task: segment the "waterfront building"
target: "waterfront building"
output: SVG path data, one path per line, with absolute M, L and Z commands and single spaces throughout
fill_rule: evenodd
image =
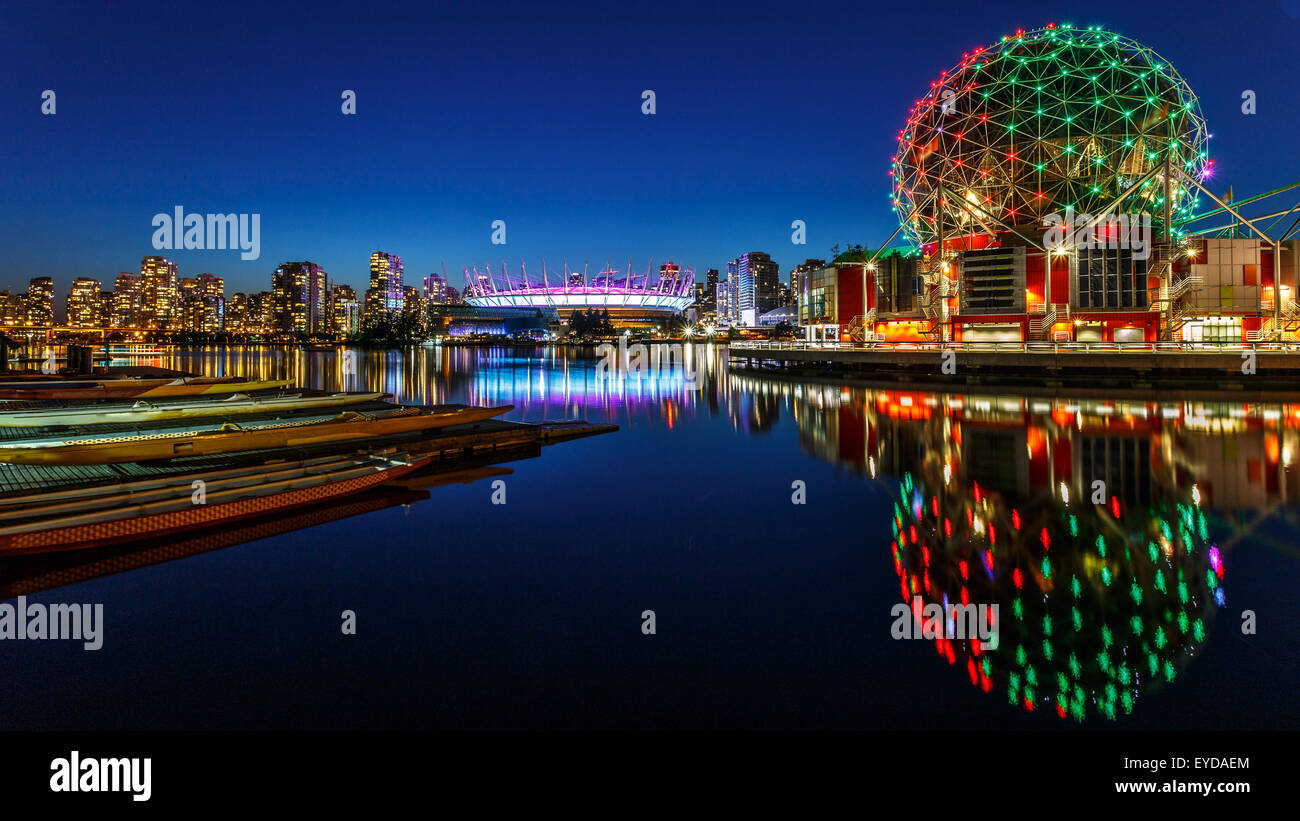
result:
M 25 293 L 13 294 L 7 289 L 0 292 L 0 325 L 8 327 L 25 325 L 27 320 L 27 298 Z
M 703 293 L 699 306 L 703 315 L 716 317 L 717 311 L 717 288 L 719 280 L 719 269 L 709 268 L 706 273 Z
M 407 285 L 402 288 L 403 298 L 402 303 L 403 311 L 407 313 L 418 313 L 421 309 L 423 305 L 423 299 L 419 291 L 416 287 Z
M 716 320 L 718 324 L 727 326 L 736 324 L 735 305 L 735 297 L 732 285 L 732 277 L 718 281 L 715 291 L 716 311 Z
M 328 274 L 314 263 L 306 262 L 287 262 L 279 266 L 273 274 L 272 292 L 273 296 L 273 328 L 279 332 L 313 334 L 327 331 L 330 319 L 328 283 Z
M 766 253 L 754 251 L 742 255 L 737 259 L 738 287 L 738 307 L 743 323 L 749 325 L 756 324 L 757 316 L 779 306 L 778 284 L 779 280 L 779 267 Z
M 26 304 L 26 324 L 33 327 L 42 328 L 52 327 L 54 323 L 54 287 L 52 277 L 37 277 L 30 280 L 27 293 Z
M 796 304 L 803 289 L 803 279 L 810 272 L 825 267 L 825 261 L 820 259 L 808 259 L 791 269 L 789 286 L 791 302 Z
M 248 295 L 248 310 L 247 308 L 249 333 L 260 334 L 271 333 L 277 329 L 275 318 L 275 293 L 267 291 L 253 293 Z
M 380 251 L 371 254 L 369 287 L 365 295 L 365 314 L 376 315 L 381 313 L 394 314 L 402 311 L 404 307 L 403 264 L 400 256 Z
M 1295 239 L 1261 237 L 1263 222 L 1248 233 L 1246 216 L 1206 188 L 1215 168 L 1208 154 L 1208 132 L 1195 95 L 1176 71 L 1144 45 L 1101 29 L 1048 26 L 973 51 L 937 80 L 910 111 L 891 164 L 892 204 L 908 247 L 895 252 L 853 253 L 809 274 L 799 290 L 799 313 L 809 338 L 902 341 L 1245 342 L 1295 338 L 1300 329 Z M 1037 105 L 1026 110 L 1023 90 L 1032 86 Z M 1271 215 L 1290 225 L 1294 209 Z M 965 96 L 969 104 L 954 106 L 947 101 Z M 976 96 L 966 94 L 973 83 L 983 90 Z
M 335 335 L 344 336 L 354 335 L 359 331 L 360 323 L 360 306 L 355 290 L 350 286 L 343 284 L 335 284 L 331 290 L 331 330 Z
M 429 304 L 449 304 L 449 291 L 450 287 L 444 275 L 434 272 L 424 278 L 424 296 Z
M 740 280 L 739 273 L 739 258 L 726 263 L 727 276 L 725 280 L 728 291 L 726 302 L 727 310 L 725 322 L 729 325 L 736 325 L 740 324 L 739 308 L 740 302 L 739 284 Z
M 122 329 L 132 329 L 140 327 L 141 313 L 143 306 L 143 284 L 140 274 L 133 272 L 119 272 L 115 278 L 112 296 L 112 306 L 109 322 L 110 327 Z
M 179 285 L 180 298 L 181 326 L 183 330 L 202 333 L 218 333 L 225 329 L 225 318 L 224 279 L 211 273 L 204 273 L 196 278 L 183 278 Z
M 100 281 L 90 278 L 77 278 L 72 282 L 66 302 L 67 326 L 74 328 L 94 328 L 100 324 L 101 297 L 102 289 Z
M 249 303 L 248 296 L 242 292 L 233 293 L 225 307 L 225 331 L 237 335 L 243 335 L 249 333 Z
M 141 282 L 141 306 L 140 327 L 148 329 L 166 329 L 171 326 L 178 306 L 179 297 L 178 288 L 178 267 L 176 263 L 162 257 L 147 256 L 142 259 L 140 276 Z

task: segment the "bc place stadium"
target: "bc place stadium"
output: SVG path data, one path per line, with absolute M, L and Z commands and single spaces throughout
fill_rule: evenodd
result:
M 565 264 L 558 270 L 548 270 L 543 260 L 540 274 L 530 274 L 522 262 L 518 274 L 511 274 L 504 262 L 495 272 L 488 264 L 481 270 L 476 266 L 465 268 L 465 301 L 478 309 L 527 309 L 555 313 L 565 322 L 574 312 L 594 310 L 608 314 L 611 323 L 621 327 L 648 327 L 660 324 L 668 318 L 685 310 L 694 300 L 695 270 L 669 261 L 655 269 L 652 260 L 642 274 L 634 271 L 631 262 L 621 271 L 606 264 L 602 270 L 591 274 L 585 264 L 582 270 L 572 270 Z

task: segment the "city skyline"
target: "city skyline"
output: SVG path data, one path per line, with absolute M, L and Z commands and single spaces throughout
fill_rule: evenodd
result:
M 279 56 L 259 31 L 223 51 L 223 70 L 209 76 L 165 27 L 198 12 L 183 9 L 150 19 L 91 9 L 93 41 L 59 41 L 60 29 L 40 6 L 20 5 L 15 23 L 50 33 L 51 40 L 20 41 L 4 58 L 9 120 L 0 155 L 12 192 L 0 239 L 9 252 L 0 264 L 0 288 L 17 288 L 34 276 L 107 279 L 150 250 L 154 215 L 174 210 L 261 215 L 261 255 L 246 261 L 237 251 L 159 250 L 186 270 L 221 275 L 232 292 L 255 290 L 280 261 L 310 259 L 353 288 L 365 283 L 361 249 L 388 248 L 402 254 L 413 281 L 447 266 L 453 286 L 468 261 L 531 260 L 600 266 L 606 258 L 671 259 L 700 271 L 722 267 L 740 251 L 763 247 L 783 271 L 851 242 L 876 247 L 897 225 L 889 209 L 888 163 L 909 107 L 938 68 L 1004 33 L 1051 22 L 1051 15 L 1027 3 L 1009 5 L 999 17 L 953 4 L 939 13 L 925 49 L 868 49 L 833 33 L 865 26 L 880 43 L 905 36 L 910 13 L 829 5 L 787 16 L 781 7 L 754 5 L 744 13 L 691 9 L 692 26 L 681 30 L 635 8 L 601 10 L 542 45 L 530 40 L 544 10 L 516 7 L 403 12 L 389 32 L 400 56 L 384 62 L 343 56 L 306 68 Z M 1287 106 L 1282 59 L 1299 23 L 1286 4 L 1261 4 L 1255 11 L 1261 26 L 1219 26 L 1210 17 L 1100 3 L 1080 25 L 1099 22 L 1147 42 L 1183 70 L 1204 105 L 1219 190 L 1253 193 L 1300 174 L 1300 164 L 1284 142 L 1300 117 Z M 296 36 L 333 54 L 349 55 L 353 34 L 331 12 L 293 21 Z M 414 49 L 416 34 L 436 27 L 448 40 L 492 33 L 507 47 L 487 55 Z M 783 30 L 791 42 L 821 43 L 831 48 L 716 52 L 710 45 L 757 30 Z M 674 41 L 685 58 L 646 64 L 641 45 Z M 57 113 L 41 115 L 43 89 L 57 92 Z M 1242 113 L 1243 89 L 1258 95 L 1258 114 Z M 356 115 L 340 112 L 344 90 L 356 91 Z M 807 245 L 791 244 L 794 220 L 805 221 Z M 492 245 L 494 221 L 505 221 L 506 245 Z M 655 91 L 655 114 L 642 114 L 644 90 Z M 155 88 L 157 93 L 123 98 L 122 87 Z M 1204 45 L 1212 38 L 1222 61 L 1203 59 Z M 166 129 L 139 129 L 151 118 L 162 118 Z M 216 20 L 213 43 L 233 24 Z M 1276 157 L 1269 168 L 1254 161 L 1263 154 Z

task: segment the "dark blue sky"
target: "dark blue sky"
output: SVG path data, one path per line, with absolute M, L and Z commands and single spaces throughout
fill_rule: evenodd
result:
M 704 272 L 749 249 L 770 251 L 784 272 L 807 257 L 824 257 L 835 242 L 881 243 L 895 227 L 887 202 L 889 158 L 906 111 L 923 89 L 965 52 L 1014 30 L 1056 22 L 1098 24 L 1151 45 L 1178 68 L 1200 98 L 1212 134 L 1217 186 L 1244 196 L 1300 178 L 1295 78 L 1300 62 L 1300 0 L 1087 3 L 1000 2 L 708 4 L 618 2 L 597 3 L 331 4 L 145 4 L 9 3 L 0 22 L 0 287 L 22 287 L 31 276 L 53 275 L 60 300 L 76 275 L 110 280 L 152 252 L 152 215 L 180 205 L 191 211 L 261 214 L 261 258 L 242 262 L 236 252 L 174 251 L 184 277 L 208 270 L 226 277 L 227 291 L 267 289 L 276 263 L 307 258 L 323 265 L 334 279 L 364 287 L 371 250 L 402 254 L 411 283 L 445 263 L 455 285 L 470 262 L 551 265 L 633 261 L 639 270 L 670 257 Z M 806 220 L 808 245 L 791 245 L 791 220 Z M 359 95 L 355 117 L 339 112 L 344 88 Z M 506 246 L 490 244 L 490 222 L 507 222 Z M 41 115 L 42 90 L 57 91 L 57 114 Z M 1242 90 L 1257 92 L 1258 114 L 1241 114 Z M 640 113 L 644 88 L 657 93 L 655 116 Z

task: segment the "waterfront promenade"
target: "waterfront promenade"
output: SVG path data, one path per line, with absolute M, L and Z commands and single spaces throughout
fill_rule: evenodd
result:
M 1006 381 L 1117 379 L 1155 383 L 1200 384 L 1206 387 L 1257 382 L 1300 384 L 1300 342 L 1197 343 L 1017 342 L 877 342 L 741 341 L 729 345 L 729 359 L 733 367 L 835 375 L 913 378 L 918 376 L 984 378 Z

